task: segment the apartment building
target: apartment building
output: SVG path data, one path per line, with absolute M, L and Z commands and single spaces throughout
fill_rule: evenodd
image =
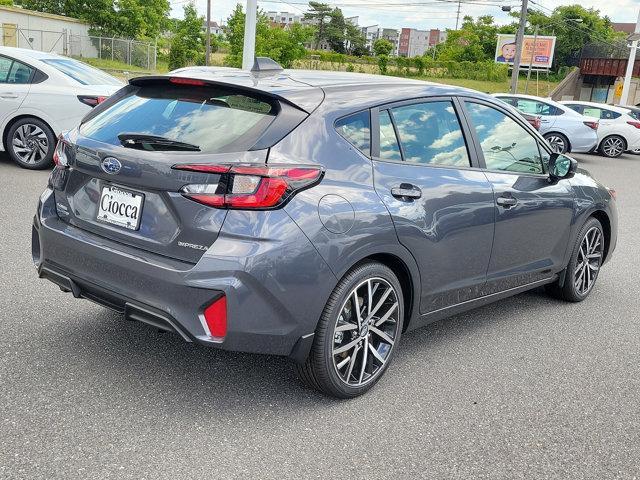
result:
M 270 11 L 266 13 L 271 24 L 275 26 L 276 25 L 283 27 L 296 23 L 301 23 L 303 17 L 302 15 L 289 12 L 282 12 Z
M 420 56 L 424 54 L 428 48 L 432 47 L 446 40 L 446 31 L 442 31 L 438 29 L 422 30 L 407 28 L 403 28 L 399 36 L 398 55 L 408 57 Z

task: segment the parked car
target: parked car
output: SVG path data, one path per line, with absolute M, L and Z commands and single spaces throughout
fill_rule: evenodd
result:
M 559 153 L 576 152 L 590 152 L 597 146 L 598 140 L 597 130 L 599 121 L 593 117 L 586 117 L 561 104 L 550 99 L 544 99 L 529 95 L 495 94 L 495 97 L 513 106 L 522 112 L 541 116 L 540 132 L 549 143 L 554 151 Z
M 124 85 L 120 80 L 79 61 L 54 54 L 32 50 L 0 46 L 0 131 L 2 135 L 0 151 L 7 151 L 9 155 L 19 166 L 30 169 L 43 169 L 51 166 L 57 135 L 78 125 L 80 121 L 92 108 Z
M 640 121 L 640 106 L 625 106 L 622 108 L 628 109 L 630 114 L 635 120 Z M 640 148 L 636 149 L 631 150 L 631 154 L 632 153 L 640 155 Z
M 240 71 L 194 68 L 170 75 L 138 78 L 92 111 L 78 127 L 61 138 L 47 189 L 41 194 L 33 227 L 32 255 L 39 274 L 79 298 L 86 298 L 123 313 L 126 318 L 178 333 L 184 340 L 223 349 L 290 356 L 304 382 L 326 394 L 344 398 L 361 395 L 381 378 L 398 346 L 402 333 L 450 315 L 544 285 L 555 296 L 575 303 L 587 298 L 616 245 L 617 215 L 613 193 L 578 168 L 576 160 L 553 152 L 546 141 L 513 108 L 487 95 L 466 89 L 392 77 L 340 72 L 300 71 Z
M 603 155 L 609 157 L 618 157 L 624 152 L 628 150 L 635 150 L 640 149 L 640 121 L 632 115 L 630 109 L 592 102 L 580 101 L 563 101 L 562 104 L 583 115 L 599 118 L 598 137 L 598 151 Z

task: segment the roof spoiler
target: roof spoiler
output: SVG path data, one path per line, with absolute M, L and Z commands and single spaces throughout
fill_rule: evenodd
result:
M 267 57 L 255 57 L 254 63 L 250 71 L 259 73 L 266 72 L 272 72 L 283 71 L 284 69 L 282 66 L 272 59 Z

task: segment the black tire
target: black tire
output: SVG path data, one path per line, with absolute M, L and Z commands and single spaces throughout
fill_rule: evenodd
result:
M 25 117 L 14 123 L 7 132 L 6 141 L 6 149 L 9 155 L 14 162 L 23 168 L 35 170 L 45 169 L 51 167 L 53 163 L 53 156 L 56 145 L 56 139 L 54 134 L 50 127 L 44 122 L 34 117 Z M 35 150 L 33 161 L 29 159 L 29 153 L 24 151 L 25 148 L 31 152 Z M 14 144 L 14 139 L 24 144 L 24 147 Z M 31 135 L 25 135 L 25 132 L 31 132 Z M 26 143 L 23 143 L 23 139 L 26 139 Z
M 624 138 L 618 135 L 609 135 L 602 140 L 599 147 L 599 150 L 602 155 L 609 158 L 616 158 L 622 155 L 627 148 L 626 142 Z
M 570 149 L 570 144 L 568 138 L 564 135 L 560 133 L 554 132 L 549 132 L 543 136 L 548 142 L 554 152 L 560 153 L 562 154 L 567 153 Z
M 593 289 L 598 276 L 599 270 L 603 259 L 605 243 L 605 238 L 603 229 L 601 224 L 596 218 L 590 217 L 583 226 L 576 238 L 570 260 L 567 267 L 563 285 L 560 287 L 560 280 L 546 286 L 546 289 L 548 293 L 556 298 L 570 302 L 580 302 L 587 298 Z M 593 231 L 593 229 L 598 229 L 600 242 L 598 249 L 600 256 L 598 260 L 589 260 L 591 266 L 585 266 L 583 261 L 587 260 L 581 252 L 581 247 L 587 234 Z M 592 279 L 591 286 L 585 291 L 580 291 L 579 286 L 575 283 L 578 281 L 580 269 L 588 268 Z M 593 270 L 594 266 L 598 268 Z
M 393 271 L 384 265 L 376 262 L 366 262 L 355 267 L 343 277 L 332 293 L 323 311 L 314 336 L 314 341 L 309 355 L 304 364 L 296 364 L 296 370 L 303 383 L 327 395 L 344 399 L 356 397 L 363 394 L 375 385 L 387 369 L 399 342 L 402 330 L 404 314 L 403 293 L 399 282 Z M 378 311 L 394 311 L 395 318 L 392 323 L 386 322 L 387 328 L 395 328 L 392 345 L 386 354 L 384 363 L 376 365 L 381 363 L 366 346 L 372 341 L 371 348 L 380 351 L 373 343 L 378 337 L 367 328 L 360 329 L 354 334 L 353 330 L 342 332 L 345 337 L 344 344 L 356 342 L 360 339 L 365 347 L 344 352 L 346 364 L 345 379 L 339 372 L 340 368 L 334 359 L 337 355 L 333 350 L 338 342 L 336 329 L 344 314 L 344 309 L 354 304 L 352 292 L 356 289 L 355 296 L 360 301 L 358 288 L 367 288 L 369 278 L 374 283 L 380 279 L 393 289 Z M 376 369 L 364 384 L 354 385 L 348 383 L 354 374 L 354 382 L 362 382 L 363 374 L 357 380 L 357 371 L 366 369 L 369 365 Z M 366 350 L 368 355 L 363 363 L 363 355 Z M 374 307 L 381 297 L 376 299 L 374 293 Z M 366 307 L 364 299 L 359 310 Z M 395 292 L 395 300 L 390 300 Z M 379 344 L 389 345 L 383 341 Z M 366 318 L 362 317 L 363 325 Z

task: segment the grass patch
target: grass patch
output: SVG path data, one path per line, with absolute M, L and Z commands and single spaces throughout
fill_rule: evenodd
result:
M 486 93 L 502 93 L 509 92 L 510 86 L 510 79 L 500 82 L 495 82 L 465 79 L 435 78 L 421 77 L 420 79 L 432 82 L 458 86 L 477 90 Z M 540 79 L 537 86 L 535 76 L 529 82 L 527 94 L 536 95 L 547 98 L 559 82 L 548 81 Z M 518 85 L 518 93 L 525 93 L 525 88 L 526 78 L 520 78 Z

